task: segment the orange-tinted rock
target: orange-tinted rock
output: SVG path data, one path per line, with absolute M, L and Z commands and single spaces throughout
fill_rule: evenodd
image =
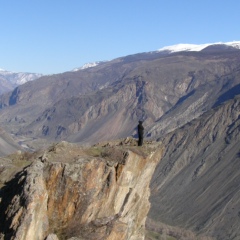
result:
M 1 231 L 13 239 L 30 240 L 44 240 L 53 236 L 62 239 L 69 239 L 75 237 L 81 239 L 93 239 L 122 240 L 129 239 L 134 240 L 139 239 L 144 239 L 144 232 L 145 220 L 150 207 L 149 200 L 149 183 L 156 165 L 161 157 L 162 151 L 161 147 L 156 148 L 152 148 L 145 146 L 142 148 L 131 146 L 96 147 L 85 149 L 69 144 L 64 143 L 44 153 L 44 157 L 47 161 L 36 160 L 20 174 L 22 179 L 17 187 L 19 194 L 13 197 L 7 208 L 5 217 L 7 221 Z M 67 153 L 69 154 L 67 159 L 63 160 Z

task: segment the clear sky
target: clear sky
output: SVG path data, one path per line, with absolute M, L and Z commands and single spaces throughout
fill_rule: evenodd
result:
M 142 52 L 154 51 L 163 47 L 180 43 L 198 44 L 220 42 L 240 41 L 240 0 L 112 0 L 0 0 L 0 68 L 18 72 L 31 72 L 47 74 L 66 72 L 89 62 L 109 60 L 119 57 Z

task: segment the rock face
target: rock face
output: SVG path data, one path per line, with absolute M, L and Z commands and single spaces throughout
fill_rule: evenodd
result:
M 154 170 L 161 157 L 162 147 L 157 147 L 113 146 L 105 147 L 97 146 L 90 148 L 85 148 L 63 142 L 53 146 L 43 153 L 39 154 L 38 159 L 17 175 L 1 189 L 1 201 L 0 205 L 1 221 L 0 232 L 5 235 L 5 239 L 27 240 L 62 239 L 100 239 L 117 240 L 126 239 L 137 240 L 144 239 L 144 232 L 145 220 L 150 207 L 149 200 L 149 184 Z

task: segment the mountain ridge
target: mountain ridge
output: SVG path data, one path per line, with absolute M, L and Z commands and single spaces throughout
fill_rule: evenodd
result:
M 199 116 L 212 107 L 220 96 L 239 84 L 239 49 L 219 49 L 196 52 L 180 52 L 171 54 L 149 53 L 115 59 L 84 70 L 43 77 L 37 81 L 29 82 L 17 88 L 12 92 L 0 96 L 0 106 L 1 124 L 16 134 L 44 138 L 51 140 L 66 140 L 87 142 L 102 141 L 114 138 L 125 137 L 136 134 L 135 127 L 140 118 L 144 118 L 147 133 L 149 137 L 156 137 L 172 130 Z M 101 129 L 108 129 L 110 125 L 113 129 L 105 134 Z
M 230 47 L 237 48 L 235 49 L 240 49 L 240 41 L 233 41 L 231 42 L 218 42 L 214 43 L 198 44 L 178 44 L 164 47 L 157 50 L 158 51 L 168 51 L 172 53 L 174 52 L 187 51 L 201 51 L 208 47 L 213 46 L 224 45 Z

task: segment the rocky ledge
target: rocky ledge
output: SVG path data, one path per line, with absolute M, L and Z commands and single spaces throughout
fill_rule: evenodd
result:
M 91 147 L 82 147 L 78 145 L 64 142 L 51 146 L 48 150 L 34 155 L 35 159 L 30 165 L 21 171 L 1 189 L 0 196 L 0 239 L 29 240 L 71 240 L 89 239 L 126 240 L 140 240 L 144 239 L 145 220 L 150 207 L 149 198 L 150 193 L 149 184 L 154 170 L 162 155 L 162 148 L 157 144 L 151 144 L 140 147 L 134 146 L 133 141 L 126 140 L 119 143 L 98 145 Z

